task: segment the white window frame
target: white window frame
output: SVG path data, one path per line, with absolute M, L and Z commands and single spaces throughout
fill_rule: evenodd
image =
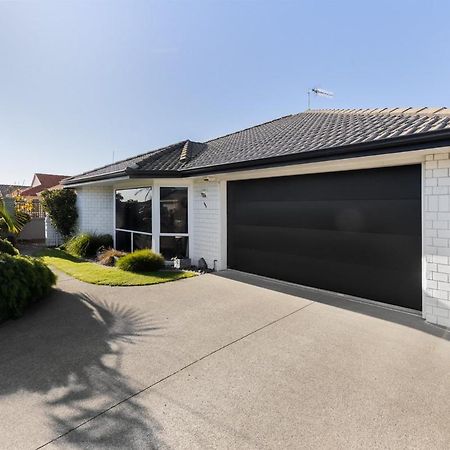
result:
M 154 233 L 155 238 L 152 242 L 160 253 L 160 238 L 165 236 L 172 237 L 188 237 L 188 257 L 191 257 L 193 250 L 192 235 L 193 237 L 192 229 L 193 213 L 192 215 L 193 193 L 193 187 L 191 182 L 186 182 L 186 180 L 155 180 L 154 185 L 158 201 L 154 203 L 154 208 L 152 212 L 154 217 L 157 217 L 157 229 L 155 235 Z M 160 189 L 163 188 L 187 188 L 187 213 L 188 229 L 187 233 L 161 233 L 160 228 L 161 219 L 160 214 Z
M 116 231 L 126 232 L 130 234 L 130 244 L 131 252 L 135 251 L 134 250 L 134 234 L 142 234 L 144 235 L 153 236 L 153 225 L 154 219 L 153 212 L 154 214 L 153 203 L 154 199 L 153 198 L 154 188 L 152 184 L 144 186 L 134 186 L 130 187 L 126 186 L 122 187 L 118 186 L 114 186 L 113 193 L 113 210 L 114 232 L 113 240 L 114 244 L 114 248 L 116 248 Z M 152 232 L 145 232 L 126 229 L 118 228 L 116 224 L 116 192 L 123 190 L 147 189 L 151 187 L 152 199 Z M 153 240 L 152 236 L 152 248 L 153 248 Z
M 133 252 L 133 234 L 144 234 L 152 237 L 152 250 L 158 253 L 160 252 L 160 237 L 167 236 L 182 236 L 188 238 L 188 256 L 192 257 L 194 248 L 193 229 L 193 184 L 192 180 L 180 179 L 154 179 L 144 184 L 135 185 L 128 183 L 122 185 L 118 184 L 114 185 L 113 194 L 113 203 L 114 247 L 116 247 L 116 230 L 130 232 L 131 248 Z M 116 228 L 116 202 L 115 198 L 117 190 L 136 189 L 141 189 L 144 188 L 152 188 L 152 232 L 143 232 Z M 188 214 L 188 233 L 160 233 L 160 188 L 164 187 L 180 187 L 187 188 Z

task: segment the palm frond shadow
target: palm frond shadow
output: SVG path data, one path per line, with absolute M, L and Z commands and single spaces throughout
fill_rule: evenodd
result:
M 122 374 L 120 369 L 124 346 L 130 346 L 139 340 L 153 338 L 163 330 L 157 319 L 136 309 L 116 302 L 98 301 L 86 294 L 78 294 L 56 291 L 53 295 L 20 320 L 3 324 L 0 328 L 0 346 L 4 357 L 0 374 L 0 399 L 21 391 L 45 394 L 46 401 L 45 412 L 53 425 L 56 436 L 77 428 L 75 432 L 67 434 L 62 438 L 81 448 L 91 445 L 107 448 L 117 448 L 118 442 L 129 442 L 128 448 L 166 448 L 158 435 L 160 426 L 154 418 L 150 417 L 147 409 L 141 406 L 137 396 L 107 412 L 107 420 L 88 421 L 92 417 L 136 393 L 136 386 Z

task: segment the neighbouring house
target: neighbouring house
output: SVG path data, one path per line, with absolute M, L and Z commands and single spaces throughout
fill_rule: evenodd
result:
M 46 174 L 40 173 L 35 173 L 30 187 L 28 187 L 19 191 L 20 199 L 16 199 L 16 206 L 21 207 L 20 203 L 27 204 L 30 202 L 32 206 L 31 211 L 28 211 L 31 217 L 31 221 L 25 225 L 19 236 L 19 240 L 33 241 L 37 242 L 46 240 L 46 228 L 52 226 L 45 223 L 45 214 L 41 205 L 40 196 L 45 190 L 62 189 L 61 181 L 69 176 L 63 175 Z M 56 233 L 52 228 L 47 234 L 51 233 L 56 236 Z
M 20 195 L 25 198 L 29 200 L 38 200 L 41 193 L 46 190 L 62 189 L 61 181 L 69 177 L 66 175 L 57 175 L 51 174 L 35 173 L 30 187 L 27 188 L 20 191 Z
M 26 189 L 30 187 L 30 186 L 21 185 L 9 184 L 0 184 L 0 198 L 5 198 L 12 197 L 19 192 L 24 189 Z
M 195 263 L 203 257 L 209 266 L 218 270 L 229 268 L 421 311 L 426 321 L 450 327 L 450 110 L 446 108 L 380 108 L 376 109 L 312 110 L 281 118 L 204 142 L 184 141 L 63 180 L 64 186 L 75 188 L 78 194 L 79 226 L 81 231 L 112 233 L 117 249 L 129 251 L 150 246 L 168 258 L 190 256 Z

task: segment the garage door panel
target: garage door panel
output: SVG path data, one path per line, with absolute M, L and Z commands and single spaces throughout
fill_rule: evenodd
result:
M 420 165 L 391 168 L 373 169 L 343 172 L 324 173 L 320 174 L 270 178 L 252 180 L 252 184 L 247 184 L 245 191 L 240 191 L 239 195 L 243 201 L 280 201 L 279 193 L 281 188 L 285 200 L 298 201 L 304 199 L 309 201 L 358 199 L 367 200 L 391 200 L 393 191 L 396 199 L 404 199 L 420 197 L 421 193 L 421 185 L 417 183 L 417 173 L 420 178 Z M 399 179 L 392 175 L 392 170 L 402 172 Z M 367 182 L 367 171 L 373 172 L 370 175 L 370 183 Z M 303 178 L 300 191 L 297 179 Z M 351 178 L 342 177 L 342 174 L 351 174 Z M 415 166 L 416 170 L 407 172 L 411 167 Z M 244 180 L 235 183 L 246 183 L 251 180 Z M 260 195 L 264 191 L 264 196 Z
M 351 264 L 366 264 L 376 267 L 380 265 L 394 269 L 416 267 L 414 259 L 405 260 L 404 254 L 409 253 L 410 249 L 415 249 L 415 253 L 420 252 L 420 244 L 414 236 L 377 233 L 361 233 L 341 232 L 333 230 L 318 230 L 280 227 L 246 226 L 236 226 L 237 231 L 234 243 L 238 248 L 257 249 L 262 253 L 266 251 L 271 255 L 276 254 L 281 258 L 286 255 L 324 259 L 330 263 L 343 262 Z M 277 235 L 278 239 L 270 239 L 267 237 Z M 260 242 L 265 242 L 261 250 Z M 318 241 L 322 245 L 317 245 Z
M 240 249 L 237 255 L 239 259 L 247 268 L 247 272 L 295 283 L 299 283 L 299 278 L 309 281 L 300 283 L 309 286 L 375 300 L 393 303 L 390 299 L 406 299 L 395 303 L 396 305 L 421 310 L 421 298 L 415 295 L 411 295 L 411 285 L 420 290 L 421 270 L 396 270 L 391 268 L 379 267 L 375 269 L 372 265 L 337 263 L 330 265 L 327 260 L 309 257 L 300 257 L 293 255 L 285 255 L 280 263 L 279 253 L 263 252 L 252 249 Z M 350 277 L 353 283 L 347 282 Z M 399 283 L 399 279 L 404 281 Z
M 421 303 L 421 172 L 420 165 L 344 172 L 228 182 L 228 261 L 229 267 L 274 278 L 418 309 Z
M 234 224 L 256 226 L 260 224 L 270 226 L 291 228 L 290 227 L 349 231 L 397 233 L 401 226 L 402 234 L 412 234 L 416 236 L 420 231 L 420 211 L 416 209 L 417 203 L 415 199 L 397 200 L 399 199 L 383 200 L 376 199 L 370 202 L 366 200 L 326 201 L 315 202 L 309 201 L 285 201 L 281 200 L 277 202 L 243 202 L 236 207 L 234 214 Z M 403 215 L 396 214 L 400 207 Z

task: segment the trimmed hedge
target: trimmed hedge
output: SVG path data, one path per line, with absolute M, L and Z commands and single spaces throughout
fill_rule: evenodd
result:
M 38 300 L 47 294 L 56 281 L 56 277 L 46 265 L 38 259 L 24 256 L 13 256 L 3 253 L 0 256 L 0 321 L 10 318 L 17 318 L 23 315 L 25 309 L 30 304 Z
M 83 233 L 73 237 L 66 242 L 65 246 L 65 250 L 69 253 L 73 255 L 85 258 L 94 257 L 98 252 L 100 250 L 112 247 L 113 245 L 113 239 L 111 235 L 107 234 L 100 235 L 96 234 L 87 233 Z
M 5 253 L 12 256 L 15 256 L 19 254 L 19 251 L 6 239 L 1 239 L 0 237 L 0 253 Z
M 148 249 L 138 250 L 132 253 L 126 255 L 122 257 L 117 261 L 116 266 L 120 269 L 131 272 L 141 273 L 158 271 L 164 267 L 164 260 L 163 256 Z

